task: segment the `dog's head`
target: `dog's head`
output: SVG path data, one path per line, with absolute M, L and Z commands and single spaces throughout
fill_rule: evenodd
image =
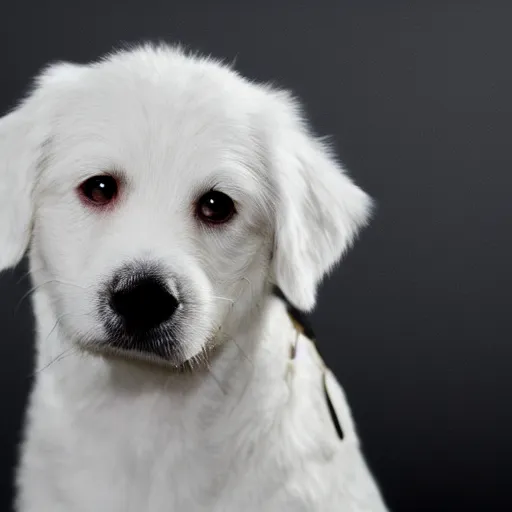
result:
M 15 265 L 30 245 L 34 277 L 40 293 L 47 294 L 55 317 L 67 338 L 87 348 L 112 349 L 158 358 L 178 365 L 198 355 L 206 346 L 234 333 L 275 282 L 298 309 L 309 310 L 314 306 L 317 284 L 339 259 L 369 215 L 370 200 L 342 171 L 324 145 L 309 133 L 294 99 L 288 93 L 249 83 L 227 67 L 213 61 L 190 56 L 177 49 L 145 47 L 115 54 L 93 65 L 55 64 L 38 77 L 34 90 L 20 106 L 0 120 L 0 269 Z

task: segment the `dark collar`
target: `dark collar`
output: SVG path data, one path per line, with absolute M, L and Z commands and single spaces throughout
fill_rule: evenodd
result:
M 311 323 L 310 319 L 308 314 L 300 310 L 291 304 L 280 288 L 274 285 L 273 293 L 285 303 L 288 313 L 292 320 L 297 330 L 302 334 L 310 339 L 314 341 L 316 339 Z

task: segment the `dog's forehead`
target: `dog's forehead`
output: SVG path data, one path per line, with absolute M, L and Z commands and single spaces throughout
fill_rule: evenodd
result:
M 90 69 L 84 74 L 83 79 L 62 97 L 59 106 L 54 139 L 57 158 L 73 153 L 73 158 L 81 157 L 91 162 L 91 166 L 120 167 L 128 171 L 136 168 L 138 173 L 149 166 L 157 173 L 160 168 L 181 170 L 194 168 L 194 175 L 206 174 L 213 169 L 229 170 L 230 165 L 253 167 L 261 152 L 259 142 L 258 112 L 261 107 L 261 97 L 244 81 L 226 70 L 220 72 L 214 65 L 204 68 L 198 63 L 187 61 L 187 65 L 169 65 L 160 71 L 143 65 L 121 66 L 114 62 Z
M 250 86 L 242 79 L 226 70 L 222 73 L 214 66 L 205 69 L 192 61 L 186 66 L 179 65 L 169 66 L 159 72 L 142 65 L 127 67 L 119 66 L 116 62 L 104 64 L 104 67 L 92 67 L 79 83 L 75 84 L 69 95 L 62 99 L 59 118 L 62 124 L 73 124 L 76 130 L 92 130 L 97 128 L 108 133 L 136 134 L 137 138 L 154 138 L 163 131 L 167 131 L 168 139 L 193 136 L 213 140 L 234 140 L 237 134 L 244 136 L 253 125 L 252 121 L 258 109 L 257 89 Z

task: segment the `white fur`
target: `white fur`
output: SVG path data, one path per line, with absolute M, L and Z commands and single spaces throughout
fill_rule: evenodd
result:
M 297 337 L 282 303 L 270 295 L 270 284 L 275 281 L 297 307 L 309 310 L 314 306 L 318 283 L 343 254 L 369 216 L 370 200 L 342 171 L 325 146 L 308 132 L 296 101 L 287 93 L 248 82 L 226 66 L 173 48 L 147 46 L 117 53 L 91 65 L 54 64 L 41 74 L 32 93 L 18 108 L 0 120 L 0 269 L 15 265 L 29 247 L 38 343 L 36 383 L 30 401 L 18 478 L 18 512 L 175 512 L 385 511 L 385 507 L 360 452 L 358 440 L 342 390 L 330 373 L 329 386 L 346 438 L 339 441 L 329 415 L 321 384 L 322 364 L 312 344 L 303 336 L 290 373 L 290 346 Z M 217 345 L 206 366 L 182 375 L 168 366 L 96 354 L 87 349 L 106 335 L 96 313 L 96 295 L 117 267 L 135 260 L 159 261 L 187 289 L 195 304 L 187 310 L 175 363 L 194 361 L 210 341 Z M 111 210 L 100 212 L 86 208 L 77 198 L 76 187 L 88 177 L 114 170 L 124 178 L 119 201 Z M 193 218 L 190 205 L 213 185 L 236 200 L 238 215 L 222 229 L 206 229 Z

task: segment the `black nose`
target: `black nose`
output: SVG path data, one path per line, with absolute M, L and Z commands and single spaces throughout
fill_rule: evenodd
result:
M 177 299 L 172 295 L 162 282 L 155 278 L 148 276 L 131 283 L 124 287 L 113 292 L 111 296 L 111 305 L 114 311 L 120 316 L 123 321 L 125 329 L 131 331 L 146 331 L 159 325 L 170 319 L 180 304 Z

